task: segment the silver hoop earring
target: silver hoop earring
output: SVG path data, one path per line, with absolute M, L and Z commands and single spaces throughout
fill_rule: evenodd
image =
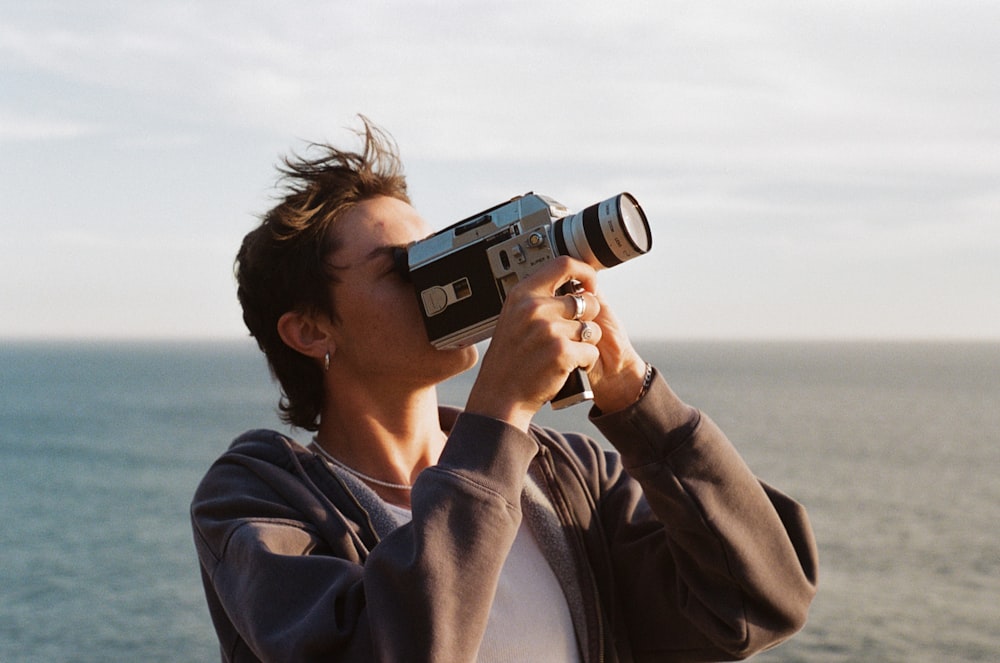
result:
M 325 372 L 329 370 L 330 366 L 330 353 L 328 350 L 325 354 L 324 361 L 324 370 Z

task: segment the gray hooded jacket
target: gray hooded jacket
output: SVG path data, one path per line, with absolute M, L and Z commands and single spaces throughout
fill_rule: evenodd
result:
M 522 519 L 528 524 L 565 591 L 583 661 L 704 661 L 741 659 L 781 642 L 802 627 L 817 584 L 817 554 L 808 519 L 802 506 L 755 478 L 728 440 L 709 418 L 682 403 L 657 374 L 644 398 L 623 411 L 591 418 L 617 451 L 608 451 L 587 437 L 535 427 L 528 433 L 489 418 L 442 408 L 442 428 L 451 432 L 438 464 L 421 472 L 412 490 L 412 523 L 397 527 L 377 497 L 364 485 L 332 470 L 320 456 L 274 431 L 251 431 L 238 438 L 205 475 L 192 504 L 193 529 L 209 607 L 225 661 L 475 661 L 500 571 Z

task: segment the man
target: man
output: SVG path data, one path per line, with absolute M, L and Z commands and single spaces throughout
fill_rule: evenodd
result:
M 476 365 L 476 348 L 438 351 L 429 343 L 412 289 L 395 269 L 394 251 L 432 232 L 410 204 L 392 140 L 365 121 L 363 149 L 358 154 L 325 146 L 317 159 L 285 160 L 286 196 L 245 239 L 238 257 L 239 294 L 246 322 L 285 392 L 281 408 L 287 423 L 317 433 L 307 447 L 271 430 L 247 432 L 212 466 L 193 498 L 192 518 L 208 603 L 225 661 L 694 661 L 739 659 L 780 642 L 802 627 L 816 586 L 816 551 L 807 517 L 801 506 L 757 480 L 707 416 L 679 401 L 659 373 L 639 356 L 598 289 L 593 269 L 571 258 L 557 258 L 512 290 L 463 411 L 438 406 L 436 384 Z M 590 417 L 617 451 L 606 452 L 594 440 L 535 427 L 530 420 L 577 366 L 587 369 L 595 397 Z M 573 278 L 584 285 L 581 295 L 556 295 L 558 287 Z

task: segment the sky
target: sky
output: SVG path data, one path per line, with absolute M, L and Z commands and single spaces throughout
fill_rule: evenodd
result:
M 626 190 L 638 199 L 652 225 L 652 252 L 601 274 L 601 288 L 635 339 L 1000 339 L 1000 3 L 989 1 L 674 2 L 405 0 L 271 2 L 0 0 L 0 338 L 237 338 L 245 336 L 231 269 L 241 239 L 275 201 L 276 162 L 317 140 L 353 147 L 361 113 L 389 132 L 399 145 L 415 207 L 437 229 L 526 191 L 541 192 L 576 210 Z

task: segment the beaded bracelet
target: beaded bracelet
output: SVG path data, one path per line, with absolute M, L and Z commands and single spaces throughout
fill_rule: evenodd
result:
M 634 402 L 637 402 L 645 396 L 651 385 L 653 376 L 653 368 L 650 362 L 646 362 L 645 367 L 645 373 L 641 389 L 637 397 Z

